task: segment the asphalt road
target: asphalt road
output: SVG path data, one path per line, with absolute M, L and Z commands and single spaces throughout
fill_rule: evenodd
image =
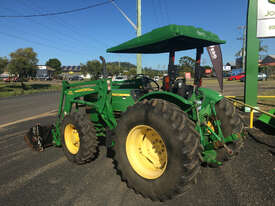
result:
M 48 112 L 56 109 L 58 100 L 58 94 L 42 94 L 33 96 L 18 97 L 0 101 L 1 115 L 1 125 L 6 124 L 9 119 L 14 123 L 0 129 L 0 205 L 6 206 L 11 205 L 94 205 L 118 206 L 173 205 L 223 205 L 227 206 L 238 205 L 275 205 L 275 156 L 270 150 L 275 148 L 275 139 L 268 139 L 268 141 L 259 141 L 267 138 L 260 135 L 248 136 L 244 149 L 237 159 L 226 163 L 222 168 L 202 168 L 202 172 L 197 184 L 192 189 L 168 202 L 154 202 L 137 195 L 122 182 L 114 169 L 112 160 L 107 154 L 106 148 L 101 145 L 98 157 L 92 162 L 81 166 L 73 164 L 67 161 L 63 154 L 62 148 L 51 147 L 40 153 L 31 151 L 24 142 L 23 137 L 28 128 L 37 122 L 44 124 L 50 124 L 55 118 L 53 114 Z M 23 104 L 27 102 L 32 106 L 24 106 L 24 112 L 20 112 L 19 106 Z M 25 121 L 13 122 L 24 117 L 36 116 Z M 41 118 L 36 118 L 41 113 L 47 113 Z M 6 109 L 2 110 L 3 101 L 5 102 Z
M 48 112 L 53 111 L 58 109 L 59 92 L 46 92 L 44 93 L 37 93 L 30 95 L 21 96 L 17 96 L 6 98 L 0 98 L 0 112 L 1 116 L 0 121 L 0 125 L 12 122 L 42 114 Z

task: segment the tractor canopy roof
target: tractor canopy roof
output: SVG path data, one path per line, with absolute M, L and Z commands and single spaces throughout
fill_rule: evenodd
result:
M 107 49 L 107 52 L 116 53 L 162 53 L 166 52 L 192 49 L 225 43 L 225 41 L 219 39 L 217 35 L 208 31 L 206 31 L 201 28 L 197 28 L 193 26 L 189 26 L 177 25 L 172 24 L 167 26 L 161 27 L 153 30 L 138 37 L 132 39 L 117 46 Z

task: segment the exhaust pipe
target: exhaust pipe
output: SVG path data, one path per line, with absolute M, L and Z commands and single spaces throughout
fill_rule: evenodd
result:
M 104 79 L 108 78 L 108 75 L 106 66 L 106 62 L 104 58 L 105 57 L 100 56 L 100 60 L 102 61 L 102 66 L 103 66 L 102 70 L 103 74 L 102 74 Z

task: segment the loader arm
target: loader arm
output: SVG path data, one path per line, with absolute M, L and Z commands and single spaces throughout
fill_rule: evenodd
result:
M 71 113 L 73 106 L 73 104 L 77 110 L 81 106 L 87 106 L 93 109 L 93 111 L 90 115 L 90 119 L 96 123 L 100 120 L 100 117 L 108 127 L 108 128 L 112 129 L 116 127 L 116 120 L 113 114 L 111 103 L 111 90 L 108 91 L 108 87 L 111 88 L 111 80 L 101 79 L 99 80 L 69 84 L 66 80 L 62 82 L 62 88 L 60 100 L 59 105 L 58 116 L 55 124 L 55 128 L 52 131 L 53 139 L 53 143 L 57 146 L 61 146 L 60 137 L 60 126 L 61 122 L 65 116 Z M 85 100 L 85 97 L 90 97 L 88 96 L 93 94 L 97 97 L 95 101 L 89 101 Z

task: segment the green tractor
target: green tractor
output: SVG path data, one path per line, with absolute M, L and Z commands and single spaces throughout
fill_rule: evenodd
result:
M 99 140 L 105 139 L 106 145 L 114 151 L 114 160 L 115 166 L 123 181 L 136 192 L 153 200 L 164 201 L 187 190 L 197 179 L 202 165 L 209 166 L 220 166 L 226 161 L 235 157 L 243 146 L 244 127 L 237 110 L 219 93 L 210 89 L 201 87 L 200 59 L 204 47 L 225 43 L 214 34 L 205 30 L 191 26 L 168 25 L 157 29 L 112 48 L 108 49 L 107 52 L 127 53 L 160 53 L 169 52 L 168 76 L 163 79 L 162 90 L 157 82 L 143 75 L 138 75 L 134 79 L 117 82 L 112 82 L 107 76 L 105 61 L 101 56 L 103 68 L 103 79 L 92 81 L 73 83 L 63 82 L 57 119 L 55 125 L 49 128 L 38 125 L 30 129 L 24 139 L 36 150 L 41 151 L 48 145 L 62 146 L 67 159 L 77 164 L 84 164 L 94 159 L 96 154 Z M 185 79 L 178 76 L 177 68 L 174 64 L 175 51 L 197 49 L 194 84 L 187 85 Z

